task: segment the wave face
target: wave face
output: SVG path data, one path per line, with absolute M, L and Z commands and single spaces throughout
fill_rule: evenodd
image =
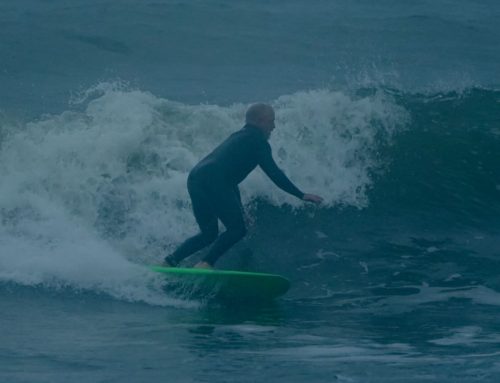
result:
M 457 263 L 456 268 L 469 267 L 471 251 L 487 257 L 492 249 L 484 244 L 498 241 L 489 234 L 498 227 L 500 180 L 499 154 L 500 144 L 498 91 L 473 89 L 459 93 L 407 94 L 387 89 L 361 89 L 350 93 L 321 89 L 284 95 L 274 100 L 278 126 L 271 139 L 274 156 L 282 168 L 302 189 L 325 197 L 325 204 L 320 210 L 303 204 L 279 190 L 258 170 L 240 185 L 251 223 L 249 238 L 223 259 L 221 265 L 240 266 L 250 260 L 254 269 L 281 271 L 297 278 L 303 274 L 316 277 L 321 264 L 322 273 L 312 289 L 321 289 L 331 283 L 331 273 L 341 259 L 348 274 L 368 271 L 367 256 L 382 269 L 393 270 L 394 252 L 399 257 L 454 251 L 462 253 L 465 264 Z M 135 264 L 158 262 L 164 254 L 163 248 L 171 249 L 196 230 L 185 185 L 187 175 L 192 166 L 231 132 L 241 127 L 247 104 L 225 106 L 184 104 L 105 82 L 86 91 L 70 110 L 26 123 L 2 122 L 0 134 L 0 210 L 1 224 L 0 245 L 1 281 L 29 285 L 61 286 L 110 294 L 118 298 L 168 304 L 159 289 L 160 283 Z M 477 248 L 470 250 L 470 238 L 477 243 Z M 476 272 L 490 275 L 487 269 L 479 268 Z M 421 259 L 413 266 L 422 268 Z M 308 287 L 298 295 L 311 292 Z
M 390 198 L 392 203 L 419 211 L 447 211 L 470 221 L 480 217 L 492 217 L 498 214 L 500 190 L 498 160 L 500 132 L 498 127 L 500 92 L 491 90 L 473 89 L 460 93 L 452 92 L 443 94 L 425 95 L 413 95 L 402 98 L 402 102 L 413 118 L 410 129 L 398 137 L 397 144 L 388 151 L 387 155 L 391 162 L 390 172 L 386 175 L 379 186 L 379 193 L 385 193 L 385 197 L 379 194 L 382 205 L 389 202 L 383 198 Z

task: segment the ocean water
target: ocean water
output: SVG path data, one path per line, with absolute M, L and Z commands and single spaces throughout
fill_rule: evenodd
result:
M 500 5 L 495 1 L 296 1 L 280 2 L 128 0 L 79 1 L 1 0 L 0 9 L 0 382 L 257 382 L 496 382 L 500 377 L 500 93 Z M 276 110 L 277 126 L 270 141 L 277 162 L 302 190 L 325 197 L 323 206 L 305 205 L 276 188 L 258 169 L 240 185 L 250 233 L 217 264 L 219 268 L 279 273 L 292 281 L 291 290 L 273 304 L 223 304 L 165 292 L 165 279 L 144 267 L 158 261 L 196 229 L 185 184 L 190 168 L 231 132 L 241 128 L 246 107 L 257 100 L 271 103 Z

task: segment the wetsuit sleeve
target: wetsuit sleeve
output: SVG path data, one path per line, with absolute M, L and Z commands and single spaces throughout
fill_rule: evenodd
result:
M 260 149 L 259 158 L 259 165 L 268 177 L 281 189 L 288 193 L 297 197 L 297 198 L 302 199 L 305 194 L 297 188 L 289 179 L 277 165 L 272 157 L 272 153 L 270 145 L 266 142 Z

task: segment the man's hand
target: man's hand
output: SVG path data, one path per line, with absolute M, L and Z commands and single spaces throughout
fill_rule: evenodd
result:
M 318 204 L 320 204 L 322 201 L 323 203 L 323 198 L 317 195 L 311 194 L 304 194 L 303 198 L 302 199 L 303 201 L 312 202 Z

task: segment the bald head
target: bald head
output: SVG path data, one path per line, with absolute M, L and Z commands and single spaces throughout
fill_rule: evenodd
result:
M 245 116 L 247 125 L 248 124 L 254 125 L 264 132 L 268 138 L 273 129 L 274 130 L 275 126 L 274 122 L 275 118 L 275 114 L 273 109 L 270 105 L 262 103 L 258 103 L 250 106 L 247 111 Z

